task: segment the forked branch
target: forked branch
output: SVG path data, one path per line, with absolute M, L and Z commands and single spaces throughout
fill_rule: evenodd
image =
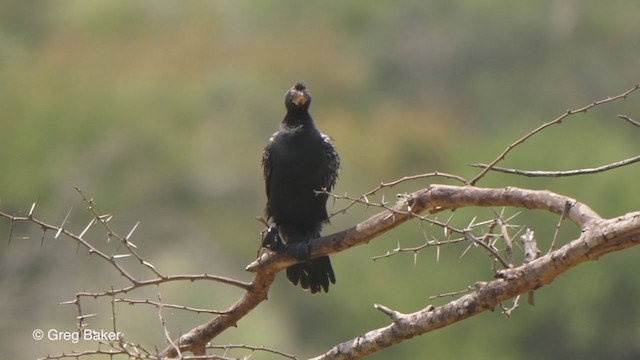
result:
M 511 188 L 498 189 L 441 185 L 433 185 L 407 196 L 405 201 L 379 213 L 351 228 L 316 240 L 312 247 L 312 257 L 330 255 L 368 242 L 428 209 L 456 209 L 466 207 L 482 207 L 505 206 L 530 209 L 540 209 L 564 216 L 578 226 L 583 234 L 580 238 L 549 254 L 516 268 L 502 271 L 500 279 L 481 285 L 472 293 L 434 310 L 428 307 L 413 314 L 399 315 L 392 325 L 368 333 L 348 342 L 339 345 L 322 355 L 319 359 L 352 359 L 361 357 L 408 338 L 439 328 L 494 307 L 502 301 L 549 283 L 558 275 L 577 264 L 638 243 L 640 231 L 640 214 L 632 214 L 620 219 L 604 220 L 589 207 L 573 199 L 552 192 Z M 268 252 L 250 264 L 246 269 L 256 273 L 252 286 L 242 300 L 235 305 L 231 315 L 225 314 L 193 330 L 179 339 L 181 349 L 190 351 L 193 346 L 203 346 L 228 325 L 233 323 L 266 298 L 266 293 L 276 273 L 296 262 L 286 255 Z M 163 355 L 176 356 L 168 347 Z
M 634 87 L 618 95 L 597 101 L 577 109 L 570 109 L 552 121 L 546 122 L 508 146 L 502 153 L 491 162 L 483 168 L 484 169 L 469 182 L 470 185 L 474 185 L 490 171 L 499 162 L 505 159 L 506 157 L 513 149 L 548 127 L 562 123 L 567 117 L 580 113 L 585 113 L 595 107 L 618 100 L 624 100 L 632 93 L 639 89 L 640 89 L 640 84 L 636 84 Z M 621 117 L 628 121 L 632 122 L 634 121 L 625 116 Z

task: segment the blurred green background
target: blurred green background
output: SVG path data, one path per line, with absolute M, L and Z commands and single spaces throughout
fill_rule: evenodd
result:
M 265 200 L 260 163 L 262 149 L 284 115 L 283 94 L 295 81 L 304 80 L 313 94 L 312 113 L 319 127 L 335 139 L 344 165 L 335 193 L 355 195 L 402 176 L 439 170 L 471 178 L 478 171 L 467 164 L 490 161 L 512 141 L 565 111 L 627 90 L 640 80 L 640 2 L 612 1 L 322 1 L 217 1 L 31 0 L 0 2 L 0 208 L 5 212 L 24 215 L 38 196 L 37 217 L 58 225 L 72 206 L 69 228 L 79 233 L 91 219 L 74 187 L 95 199 L 99 212 L 115 214 L 111 225 L 125 236 L 137 221 L 141 222 L 132 239 L 142 255 L 164 273 L 211 273 L 247 280 L 252 277 L 242 269 L 255 258 L 261 225 L 253 219 L 262 213 Z M 338 343 L 390 322 L 371 306 L 377 302 L 406 313 L 450 299 L 428 300 L 429 296 L 456 290 L 493 277 L 486 254 L 476 249 L 460 260 L 464 246 L 443 247 L 437 263 L 435 249 L 403 255 L 373 262 L 370 258 L 401 246 L 421 245 L 425 236 L 442 238 L 442 231 L 411 222 L 366 245 L 332 257 L 338 280 L 328 295 L 312 296 L 293 287 L 280 275 L 265 303 L 214 341 L 218 344 L 239 343 L 274 348 L 303 358 L 320 354 Z M 632 249 L 577 268 L 536 292 L 536 307 L 523 304 L 508 320 L 496 310 L 377 353 L 371 359 L 542 359 L 635 359 L 640 357 L 640 282 L 636 272 L 640 249 Z M 75 330 L 75 307 L 58 304 L 82 290 L 98 291 L 125 284 L 114 269 L 61 236 L 58 240 L 30 225 L 16 224 L 10 243 L 8 221 L 1 220 L 0 233 L 0 347 L 5 358 L 31 358 L 96 347 L 93 342 L 33 341 L 33 329 Z M 616 118 L 617 113 L 640 119 L 640 93 L 626 99 L 571 118 L 519 147 L 502 165 L 526 169 L 562 170 L 597 166 L 637 155 L 640 131 Z M 602 174 L 560 179 L 531 179 L 490 173 L 480 186 L 516 186 L 552 190 L 580 199 L 607 218 L 640 209 L 636 165 Z M 241 293 L 235 289 L 203 282 L 160 287 L 164 302 L 225 310 Z M 116 309 L 119 330 L 131 341 L 153 348 L 166 346 L 155 308 L 119 305 Z M 542 251 L 547 250 L 558 218 L 538 212 L 524 212 L 514 222 L 535 229 Z M 162 313 L 174 337 L 211 318 L 167 309 Z M 85 313 L 98 312 L 89 322 L 92 329 L 111 329 L 110 301 L 87 302 Z M 324 233 L 341 230 L 376 212 L 358 206 L 334 219 Z M 474 215 L 487 220 L 493 214 L 489 210 L 457 212 L 454 221 L 466 225 Z M 426 180 L 387 190 L 386 199 L 427 186 Z M 95 244 L 106 247 L 106 232 L 96 228 L 87 235 Z M 156 300 L 158 288 L 127 295 L 131 298 Z M 569 223 L 561 228 L 560 244 L 578 235 Z M 151 276 L 131 262 L 130 271 L 143 277 Z M 264 352 L 254 358 L 278 358 Z M 346 203 L 329 203 L 334 211 Z M 242 356 L 248 353 L 237 351 L 226 355 Z

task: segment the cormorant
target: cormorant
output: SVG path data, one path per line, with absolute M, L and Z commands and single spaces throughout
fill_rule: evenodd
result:
M 335 185 L 339 171 L 340 160 L 337 152 L 329 137 L 318 130 L 308 110 L 311 102 L 311 97 L 306 86 L 298 82 L 285 95 L 285 106 L 287 111 L 280 128 L 270 139 L 263 153 L 262 162 L 267 197 L 266 216 L 274 225 L 267 233 L 263 241 L 263 246 L 278 251 L 285 250 L 296 258 L 305 262 L 293 265 L 286 269 L 287 277 L 293 284 L 316 293 L 322 290 L 328 292 L 329 282 L 335 284 L 335 276 L 328 255 L 310 260 L 310 245 L 313 240 L 320 237 L 320 230 L 328 220 L 326 204 L 329 195 L 318 191 L 330 191 Z

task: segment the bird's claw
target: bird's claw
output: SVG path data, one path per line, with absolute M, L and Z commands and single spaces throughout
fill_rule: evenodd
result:
M 262 247 L 278 253 L 284 252 L 287 247 L 286 246 L 279 235 L 277 227 L 269 227 L 263 234 L 262 243 Z
M 285 244 L 280 235 L 277 227 L 273 226 L 263 232 L 262 241 L 262 247 L 278 253 L 286 253 L 300 261 L 309 260 L 310 258 L 310 247 L 311 243 L 310 241 L 296 242 Z

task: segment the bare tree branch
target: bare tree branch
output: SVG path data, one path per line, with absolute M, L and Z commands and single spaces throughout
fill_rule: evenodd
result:
M 517 267 L 501 271 L 499 278 L 490 282 L 478 284 L 474 292 L 435 309 L 430 306 L 410 314 L 394 313 L 392 324 L 366 333 L 346 342 L 341 343 L 313 360 L 358 359 L 405 340 L 449 325 L 494 308 L 504 301 L 534 290 L 552 282 L 555 278 L 571 268 L 590 260 L 595 260 L 608 253 L 637 245 L 640 241 L 640 212 L 632 213 L 614 219 L 604 220 L 586 212 L 578 211 L 575 218 L 583 230 L 581 236 L 557 250 Z
M 182 335 L 175 343 L 179 347 L 181 351 L 187 351 L 195 353 L 202 351 L 206 348 L 208 342 L 228 328 L 236 325 L 238 321 L 257 306 L 258 304 L 267 299 L 268 290 L 275 279 L 276 271 L 287 267 L 281 265 L 286 262 L 283 259 L 278 262 L 274 260 L 272 267 L 256 274 L 251 284 L 249 289 L 239 301 L 223 314 L 216 317 L 210 321 L 193 329 L 186 334 Z M 159 354 L 159 358 L 174 358 L 179 355 L 174 346 L 169 346 Z M 296 262 L 289 261 L 290 265 Z
M 625 120 L 631 124 L 637 127 L 640 127 L 640 122 L 636 121 L 625 115 L 618 115 L 618 117 Z
M 592 174 L 604 172 L 622 167 L 635 163 L 640 162 L 640 155 L 634 157 L 619 161 L 604 165 L 599 167 L 564 171 L 540 171 L 522 170 L 506 168 L 494 166 L 489 169 L 492 171 L 500 172 L 502 173 L 518 175 L 530 177 L 563 177 Z M 490 166 L 486 164 L 478 163 L 476 164 L 471 164 L 472 167 L 484 168 L 485 169 Z
M 499 162 L 505 159 L 508 153 L 512 151 L 516 147 L 535 135 L 548 127 L 559 124 L 566 118 L 577 113 L 584 113 L 597 106 L 618 100 L 628 98 L 626 97 L 640 88 L 640 84 L 636 84 L 635 86 L 619 95 L 600 100 L 574 110 L 567 110 L 564 114 L 549 122 L 543 124 L 508 146 L 503 152 L 490 163 L 477 175 L 469 182 L 470 185 L 474 185 L 483 177 Z

